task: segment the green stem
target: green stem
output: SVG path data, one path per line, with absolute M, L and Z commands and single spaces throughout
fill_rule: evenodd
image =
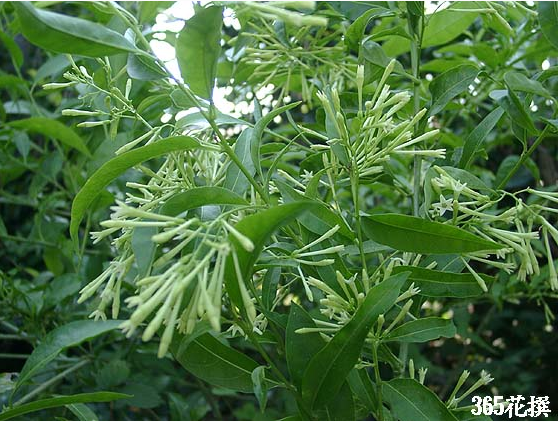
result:
M 373 343 L 372 352 L 373 361 L 374 367 L 374 372 L 376 388 L 376 392 L 378 409 L 377 420 L 382 422 L 383 418 L 383 413 L 382 390 L 382 380 L 380 375 L 379 366 L 379 362 L 377 352 L 378 343 L 377 341 Z
M 14 402 L 14 406 L 20 405 L 26 402 L 51 386 L 61 380 L 67 375 L 79 369 L 89 363 L 88 359 L 83 361 L 81 361 L 52 378 L 45 382 L 40 385 L 15 403 Z
M 525 151 L 515 165 L 502 180 L 498 186 L 496 190 L 502 190 L 523 164 L 532 154 L 544 139 L 548 132 L 549 126 L 546 126 L 539 136 L 527 151 Z

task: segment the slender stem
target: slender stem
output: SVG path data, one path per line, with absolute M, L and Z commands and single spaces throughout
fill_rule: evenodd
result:
M 379 361 L 377 353 L 377 349 L 378 345 L 377 341 L 374 341 L 372 349 L 372 353 L 374 366 L 374 370 L 376 389 L 377 394 L 376 394 L 378 402 L 378 409 L 377 420 L 380 421 L 384 420 L 383 415 L 382 388 L 381 390 L 382 379 L 380 375 L 379 366 Z
M 79 369 L 89 363 L 88 359 L 81 361 L 40 385 L 15 403 L 14 402 L 14 406 L 20 405 L 26 402 L 51 386 L 61 380 L 69 374 Z
M 0 353 L 0 358 L 5 359 L 26 359 L 31 355 L 29 354 L 18 354 L 4 353 Z
M 540 144 L 548 133 L 549 126 L 547 125 L 535 141 L 528 150 L 523 153 L 520 158 L 515 165 L 502 180 L 498 186 L 496 190 L 502 190 L 523 164 L 526 160 L 526 159 L 530 157 L 535 150 Z
M 412 22 L 413 17 L 408 14 L 408 26 L 411 37 L 412 35 L 411 46 L 411 58 L 412 74 L 418 81 L 420 62 L 422 40 L 424 29 L 424 15 L 423 13 L 416 31 L 415 31 Z M 419 204 L 420 185 L 422 160 L 420 155 L 415 155 L 413 163 L 413 216 L 419 216 L 420 209 Z M 400 343 L 399 350 L 399 355 L 402 365 L 399 376 L 403 377 L 407 365 L 408 349 L 408 343 Z M 414 82 L 413 91 L 413 116 L 419 112 L 420 106 L 419 83 Z M 417 132 L 419 123 L 416 123 L 414 130 Z

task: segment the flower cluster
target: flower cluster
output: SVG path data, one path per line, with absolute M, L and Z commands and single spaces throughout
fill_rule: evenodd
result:
M 469 186 L 453 177 L 444 169 L 437 166 L 432 166 L 438 176 L 431 179 L 431 186 L 439 197 L 439 201 L 431 204 L 429 211 L 433 218 L 445 217 L 449 211 L 451 218 L 450 223 L 459 225 L 485 239 L 502 244 L 506 247 L 495 254 L 506 261 L 490 260 L 488 254 L 475 253 L 465 254 L 469 259 L 489 265 L 510 273 L 517 269 L 517 276 L 520 281 L 525 281 L 527 276 L 540 275 L 538 259 L 539 252 L 535 250 L 532 241 L 540 239 L 539 232 L 542 232 L 550 274 L 549 281 L 552 289 L 557 290 L 558 285 L 557 274 L 549 242 L 549 233 L 558 244 L 558 230 L 546 219 L 546 214 L 557 215 L 557 208 L 548 206 L 547 203 L 558 203 L 558 193 L 528 189 L 512 194 L 505 192 L 495 192 L 485 187 L 481 181 L 476 181 L 479 186 Z M 507 196 L 516 202 L 516 206 L 501 212 L 496 206 Z M 522 194 L 530 194 L 534 203 L 527 203 L 521 198 Z M 473 268 L 464 260 L 466 267 L 475 275 Z M 484 282 L 478 277 L 485 291 Z
M 441 158 L 445 157 L 445 149 L 420 149 L 410 148 L 431 140 L 440 132 L 436 129 L 429 131 L 413 138 L 414 128 L 426 113 L 426 109 L 421 110 L 411 118 L 400 118 L 396 113 L 407 105 L 411 98 L 409 93 L 405 92 L 392 93 L 386 82 L 394 68 L 396 61 L 392 60 L 388 65 L 383 74 L 371 99 L 365 102 L 365 110 L 362 110 L 361 88 L 363 83 L 363 67 L 358 65 L 358 96 L 360 128 L 354 134 L 349 128 L 348 122 L 343 113 L 337 89 L 333 88 L 325 92 L 318 92 L 318 96 L 325 110 L 327 118 L 327 128 L 330 124 L 333 128 L 326 138 L 328 144 L 335 155 L 337 146 L 342 146 L 345 150 L 346 155 L 357 170 L 359 177 L 375 176 L 383 171 L 383 163 L 388 161 L 392 156 L 410 156 L 417 155 L 425 157 Z

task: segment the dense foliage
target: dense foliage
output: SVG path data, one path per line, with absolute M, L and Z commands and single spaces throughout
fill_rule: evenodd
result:
M 169 11 L 188 6 L 169 2 L 0 2 L 0 367 L 0 418 L 189 420 L 208 419 L 438 420 L 473 419 L 471 396 L 548 396 L 552 419 L 557 413 L 557 90 L 557 2 L 222 2 L 194 5 L 194 15 L 185 21 Z M 160 58 L 163 47 L 172 48 L 176 57 Z

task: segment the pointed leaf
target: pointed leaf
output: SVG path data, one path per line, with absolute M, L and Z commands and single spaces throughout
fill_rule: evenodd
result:
M 467 89 L 469 85 L 473 83 L 479 71 L 475 66 L 469 65 L 461 65 L 445 72 L 438 76 L 430 83 L 429 88 L 432 95 L 432 104 L 427 115 L 433 115 L 439 112 L 454 98 Z
M 247 171 L 253 176 L 256 172 L 256 168 L 252 159 L 251 153 L 252 149 L 251 142 L 255 141 L 252 128 L 246 128 L 238 137 L 234 146 L 234 151 Z M 241 195 L 245 194 L 249 185 L 249 182 L 247 178 L 235 163 L 231 162 L 226 171 L 226 176 L 224 184 L 224 187 L 231 190 L 236 193 Z
M 407 272 L 390 277 L 371 289 L 351 320 L 312 358 L 304 373 L 302 385 L 302 395 L 310 408 L 318 408 L 326 405 L 338 393 L 348 374 L 352 370 L 359 358 L 367 335 L 381 313 L 388 311 L 394 304 L 407 277 Z
M 378 214 L 362 219 L 365 234 L 374 241 L 401 251 L 429 254 L 465 253 L 483 250 L 495 250 L 505 248 L 502 245 L 485 240 L 460 228 L 446 224 L 426 220 L 421 218 L 398 214 Z
M 464 168 L 468 168 L 472 162 L 476 153 L 482 146 L 486 138 L 499 121 L 505 111 L 500 106 L 486 116 L 468 136 L 465 142 L 459 164 L 459 167 Z
M 230 236 L 230 242 L 234 245 L 237 254 L 242 277 L 245 282 L 249 280 L 253 272 L 253 267 L 261 252 L 267 239 L 278 229 L 294 220 L 298 215 L 315 207 L 315 203 L 311 202 L 296 202 L 271 208 L 264 211 L 243 218 L 235 227 L 240 233 L 248 237 L 254 243 L 254 250 L 251 252 L 246 251 L 233 236 Z M 231 254 L 230 254 L 226 262 L 225 272 L 224 276 L 226 288 L 230 298 L 234 305 L 243 310 L 243 302 Z
M 171 216 L 177 216 L 185 211 L 207 205 L 248 205 L 247 201 L 235 193 L 227 189 L 219 187 L 196 187 L 184 192 L 174 195 L 163 204 L 160 210 L 160 214 Z
M 123 322 L 119 320 L 102 321 L 84 320 L 80 320 L 71 322 L 50 332 L 39 345 L 32 352 L 21 371 L 16 385 L 16 389 L 27 381 L 65 349 L 79 344 L 85 341 L 117 328 Z
M 32 133 L 39 133 L 47 137 L 53 138 L 58 140 L 62 143 L 79 151 L 90 157 L 92 156 L 81 137 L 71 129 L 65 125 L 55 120 L 41 117 L 32 117 L 30 118 L 9 122 L 10 127 L 26 130 Z
M 107 402 L 121 399 L 130 398 L 131 396 L 126 394 L 110 392 L 97 392 L 93 393 L 86 393 L 67 396 L 62 396 L 36 401 L 12 408 L 4 412 L 0 413 L 0 421 L 12 419 L 18 416 L 33 412 L 56 407 L 79 403 Z
M 176 360 L 189 372 L 212 385 L 237 391 L 249 393 L 253 392 L 252 372 L 260 365 L 244 354 L 224 344 L 210 334 L 206 333 L 193 339 L 185 338 L 180 342 L 173 342 L 171 350 Z
M 27 40 L 33 44 L 45 49 L 61 53 L 77 54 L 89 57 L 99 57 L 128 52 L 138 52 L 139 50 L 122 35 L 99 24 L 83 19 L 77 18 L 35 8 L 30 2 L 14 2 L 13 6 L 17 13 L 23 34 Z
M 415 342 L 425 342 L 443 337 L 453 337 L 457 332 L 452 320 L 438 317 L 426 317 L 404 323 L 393 330 L 385 337 L 384 341 Z
M 400 379 L 394 379 L 388 382 L 383 382 L 382 387 L 383 400 L 387 402 L 390 406 L 392 415 L 398 419 L 405 421 L 409 420 L 420 421 L 442 421 L 457 420 L 454 416 L 434 393 L 426 387 L 414 380 L 409 378 L 404 378 Z
M 444 297 L 459 298 L 474 297 L 482 295 L 483 291 L 474 277 L 471 273 L 456 273 L 432 270 L 424 268 L 409 266 L 401 266 L 394 268 L 393 273 L 397 274 L 401 272 L 410 272 L 407 283 L 415 282 L 415 286 L 420 287 L 422 296 L 435 297 Z M 478 274 L 484 279 L 487 284 L 491 282 L 492 278 L 483 274 Z
M 176 49 L 178 63 L 184 80 L 195 94 L 205 99 L 211 99 L 217 71 L 217 65 L 221 49 L 220 45 L 223 7 L 212 6 L 198 11 L 193 17 L 188 20 L 177 38 Z
M 79 226 L 86 212 L 96 198 L 107 185 L 130 168 L 142 162 L 162 155 L 174 151 L 189 150 L 202 147 L 197 140 L 191 137 L 183 136 L 177 136 L 163 139 L 152 144 L 135 149 L 122 154 L 112 159 L 101 166 L 88 180 L 76 196 L 72 204 L 70 230 L 71 237 L 76 241 L 78 233 Z

